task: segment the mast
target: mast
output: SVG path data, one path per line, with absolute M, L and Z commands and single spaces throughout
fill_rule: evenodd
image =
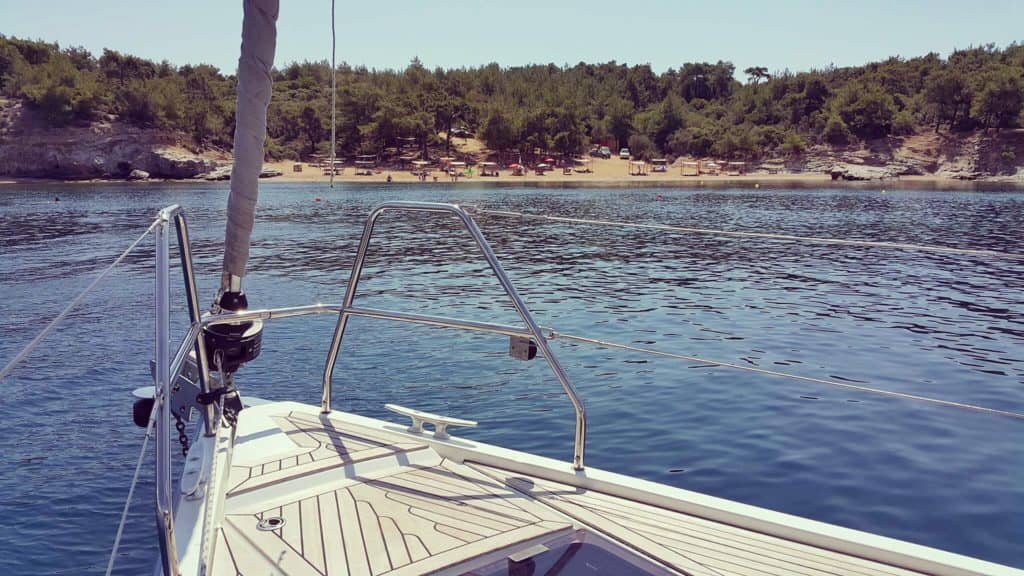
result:
M 243 19 L 241 53 L 239 59 L 237 77 L 236 123 L 233 150 L 234 161 L 231 175 L 225 235 L 225 249 L 219 299 L 226 293 L 241 293 L 241 280 L 245 276 L 258 194 L 258 180 L 263 166 L 268 108 L 272 92 L 272 71 L 276 45 L 276 23 L 279 11 L 279 0 L 243 0 Z
M 331 66 L 332 70 L 331 93 L 331 136 L 330 159 L 330 187 L 333 188 L 333 184 L 335 171 L 336 147 L 336 45 L 335 14 L 335 0 L 331 0 L 331 5 Z

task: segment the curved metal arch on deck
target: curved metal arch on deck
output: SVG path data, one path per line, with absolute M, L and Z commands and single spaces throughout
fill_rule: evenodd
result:
M 322 412 L 326 414 L 331 411 L 331 397 L 333 370 L 339 353 L 349 317 L 353 315 L 427 324 L 444 327 L 529 337 L 534 340 L 557 379 L 573 404 L 576 418 L 573 463 L 574 470 L 583 470 L 586 432 L 586 415 L 582 400 L 569 380 L 562 366 L 553 353 L 543 332 L 501 265 L 483 234 L 468 213 L 459 206 L 452 204 L 400 201 L 384 202 L 375 207 L 367 218 L 355 261 L 353 265 L 326 362 L 323 379 Z M 367 251 L 377 221 L 386 211 L 440 213 L 456 216 L 470 234 L 504 290 L 512 302 L 526 329 L 450 319 L 399 313 L 383 310 L 367 310 L 355 308 L 353 304 Z

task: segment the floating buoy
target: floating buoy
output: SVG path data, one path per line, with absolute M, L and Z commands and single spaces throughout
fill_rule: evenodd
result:
M 881 191 L 882 194 L 885 194 L 886 192 L 885 188 L 884 190 L 883 188 Z
M 759 189 L 760 187 L 759 183 L 755 183 L 755 189 Z
M 316 199 L 315 197 L 315 202 L 321 202 L 321 198 L 317 197 Z

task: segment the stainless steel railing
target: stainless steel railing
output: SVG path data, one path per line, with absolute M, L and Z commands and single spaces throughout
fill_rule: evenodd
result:
M 174 205 L 159 211 L 154 232 L 156 240 L 155 311 L 155 398 L 158 408 L 155 426 L 156 448 L 156 508 L 163 574 L 177 576 L 179 569 L 174 529 L 171 457 L 171 386 L 181 372 L 191 352 L 195 353 L 201 390 L 207 394 L 213 387 L 203 333 L 210 326 L 257 320 L 269 320 L 321 314 L 338 314 L 338 321 L 328 353 L 323 379 L 322 412 L 330 413 L 333 371 L 340 351 L 349 317 L 356 316 L 532 339 L 571 401 L 575 410 L 574 469 L 583 470 L 586 433 L 586 416 L 583 403 L 551 349 L 544 334 L 494 254 L 492 249 L 471 217 L 457 205 L 414 202 L 387 202 L 374 207 L 367 219 L 343 302 L 340 306 L 324 304 L 202 315 L 196 289 L 187 224 L 180 206 Z M 353 302 L 375 224 L 386 211 L 439 213 L 456 216 L 470 234 L 514 306 L 525 327 L 521 327 L 370 308 L 356 307 Z M 189 313 L 190 326 L 173 357 L 170 353 L 170 258 L 169 235 L 172 220 L 176 230 Z M 220 417 L 214 404 L 203 410 L 204 434 L 210 436 L 217 434 Z
M 267 320 L 318 314 L 337 313 L 339 317 L 325 364 L 321 408 L 324 413 L 330 413 L 333 373 L 349 317 L 356 316 L 511 336 L 532 338 L 572 403 L 575 413 L 575 427 L 573 467 L 578 470 L 583 469 L 587 421 L 583 403 L 551 349 L 541 327 L 537 325 L 528 308 L 502 267 L 486 239 L 467 212 L 455 205 L 449 204 L 414 202 L 386 202 L 375 207 L 367 218 L 343 302 L 340 306 L 320 304 L 274 309 L 254 310 L 206 316 L 197 323 L 201 329 L 215 325 L 257 320 Z M 470 234 L 513 304 L 525 327 L 519 327 L 434 316 L 358 307 L 353 304 L 370 240 L 377 220 L 387 211 L 422 212 L 447 214 L 456 216 Z
M 154 400 L 158 406 L 155 427 L 156 463 L 156 502 L 157 522 L 163 574 L 177 576 L 179 571 L 175 533 L 174 529 L 171 454 L 171 404 L 172 384 L 181 372 L 191 351 L 195 351 L 201 391 L 208 394 L 212 387 L 204 339 L 199 337 L 202 331 L 201 315 L 193 269 L 187 223 L 181 208 L 176 204 L 159 211 L 154 230 L 156 257 L 154 294 L 155 310 L 155 380 Z M 170 257 L 169 235 L 172 219 L 176 230 L 191 325 L 172 361 L 170 354 Z M 215 406 L 206 406 L 203 416 L 205 436 L 215 435 L 219 421 Z
M 175 217 L 175 223 L 187 303 L 188 307 L 190 323 L 194 326 L 200 322 L 202 314 L 199 307 L 198 293 L 196 288 L 188 229 L 184 214 L 179 210 Z M 196 337 L 194 348 L 201 392 L 209 393 L 212 386 L 205 343 L 205 339 Z M 204 435 L 209 436 L 214 435 L 216 424 L 214 404 L 207 404 L 203 410 L 204 428 Z
M 156 241 L 155 317 L 155 385 L 154 400 L 157 405 L 157 416 L 155 424 L 156 464 L 156 503 L 157 523 L 163 570 L 164 575 L 179 575 L 174 528 L 171 470 L 170 433 L 171 412 L 169 395 L 171 378 L 169 319 L 170 314 L 169 273 L 169 254 L 168 227 L 171 219 L 180 213 L 180 207 L 176 205 L 163 209 L 158 216 L 158 224 L 154 232 Z
M 586 419 L 584 405 L 561 365 L 551 350 L 541 329 L 497 259 L 490 246 L 471 217 L 457 205 L 449 204 L 395 201 L 382 203 L 374 208 L 368 216 L 353 265 L 326 362 L 323 379 L 322 413 L 331 412 L 332 376 L 349 317 L 355 315 L 371 318 L 377 318 L 532 338 L 574 406 L 576 419 L 573 466 L 577 470 L 583 469 L 586 431 Z M 377 221 L 386 211 L 444 213 L 457 217 L 470 234 L 514 306 L 526 329 L 438 317 L 434 317 L 379 310 L 360 309 L 352 306 L 368 248 Z

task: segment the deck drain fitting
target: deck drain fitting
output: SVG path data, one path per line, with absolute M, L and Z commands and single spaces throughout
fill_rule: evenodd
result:
M 280 517 L 268 517 L 259 521 L 257 526 L 258 530 L 265 531 L 274 531 L 283 527 L 286 522 L 284 518 Z

